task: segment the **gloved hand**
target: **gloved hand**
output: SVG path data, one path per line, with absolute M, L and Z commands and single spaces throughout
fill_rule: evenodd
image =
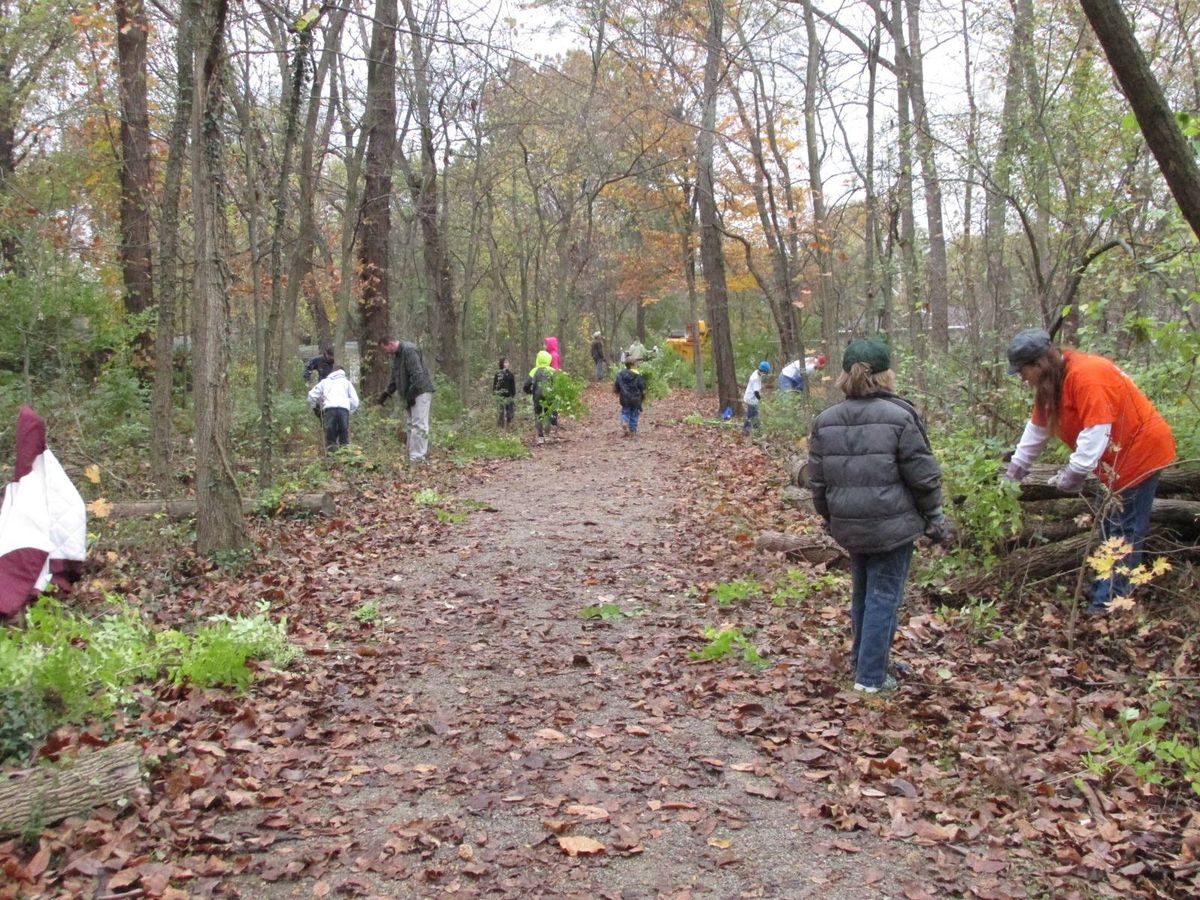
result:
M 322 412 L 319 408 L 313 407 L 312 410 L 315 416 L 320 420 L 322 416 Z
M 1048 484 L 1063 493 L 1068 493 L 1072 494 L 1080 492 L 1086 480 L 1087 476 L 1074 470 L 1067 465 L 1057 473 L 1049 480 Z
M 1029 468 L 1015 461 L 1011 461 L 1003 474 L 1003 479 L 1009 481 L 1021 483 L 1029 472 Z
M 391 395 L 391 392 L 386 391 L 377 398 L 377 404 L 381 406 L 387 402 Z
M 933 543 L 937 545 L 945 545 L 953 542 L 957 534 L 952 524 L 945 518 L 944 514 L 939 513 L 929 519 L 926 524 L 925 535 Z

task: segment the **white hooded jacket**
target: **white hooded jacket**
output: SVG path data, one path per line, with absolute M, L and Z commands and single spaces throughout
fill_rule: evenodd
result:
M 314 409 L 322 409 L 343 408 L 352 413 L 358 409 L 360 402 L 354 387 L 342 369 L 336 369 L 318 383 L 308 392 L 308 403 Z

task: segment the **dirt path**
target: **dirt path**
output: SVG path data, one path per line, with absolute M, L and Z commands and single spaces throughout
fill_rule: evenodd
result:
M 718 682 L 742 668 L 738 662 L 694 663 L 687 656 L 707 615 L 689 587 L 676 512 L 695 488 L 683 469 L 689 445 L 686 427 L 661 421 L 667 410 L 651 408 L 636 439 L 622 437 L 610 400 L 594 388 L 592 417 L 566 426 L 562 439 L 537 448 L 532 459 L 497 464 L 490 472 L 457 487 L 457 498 L 481 507 L 456 524 L 422 533 L 390 533 L 384 521 L 371 545 L 384 548 L 374 574 L 390 586 L 378 597 L 379 615 L 356 634 L 335 632 L 316 691 L 326 695 L 325 710 L 306 724 L 312 745 L 292 752 L 292 769 L 325 771 L 321 792 L 283 822 L 266 861 L 220 883 L 246 896 L 344 893 L 399 897 L 439 895 L 623 897 L 708 895 L 727 897 L 874 897 L 899 894 L 920 867 L 920 852 L 864 834 L 841 835 L 797 814 L 819 800 L 821 785 L 806 782 L 801 762 L 785 770 L 741 721 L 761 710 L 758 697 L 739 697 L 736 686 Z M 231 839 L 262 843 L 263 813 L 247 810 L 226 823 Z M 581 609 L 605 604 L 610 618 L 584 620 Z M 583 837 L 580 856 L 567 855 Z

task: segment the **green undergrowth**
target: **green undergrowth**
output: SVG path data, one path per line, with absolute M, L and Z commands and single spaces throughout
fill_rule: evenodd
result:
M 55 727 L 110 717 L 118 711 L 137 708 L 141 690 L 161 680 L 204 687 L 247 688 L 254 675 L 249 660 L 268 660 L 278 666 L 287 666 L 300 652 L 287 641 L 286 618 L 272 620 L 265 600 L 253 616 L 213 615 L 189 632 L 157 626 L 135 605 L 117 595 L 107 595 L 107 611 L 94 619 L 69 609 L 55 598 L 42 596 L 27 612 L 25 628 L 7 627 L 0 630 L 0 760 L 21 760 Z

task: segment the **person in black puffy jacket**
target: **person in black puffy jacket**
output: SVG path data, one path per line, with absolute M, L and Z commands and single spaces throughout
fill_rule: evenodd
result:
M 937 544 L 949 540 L 951 533 L 942 511 L 941 475 L 919 416 L 910 404 L 895 394 L 895 373 L 891 370 L 889 349 L 878 340 L 855 340 L 847 346 L 837 384 L 847 398 L 817 415 L 810 430 L 809 479 L 815 509 L 824 518 L 829 534 L 850 553 L 852 574 L 851 614 L 853 634 L 851 657 L 855 690 L 870 693 L 896 688 L 896 681 L 888 672 L 889 657 L 915 541 L 925 533 Z

